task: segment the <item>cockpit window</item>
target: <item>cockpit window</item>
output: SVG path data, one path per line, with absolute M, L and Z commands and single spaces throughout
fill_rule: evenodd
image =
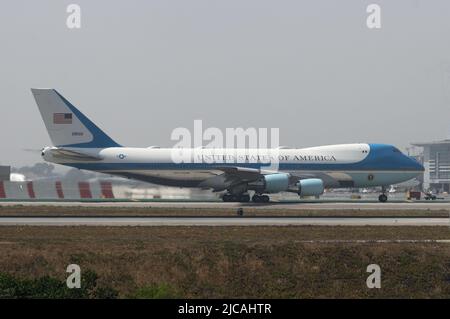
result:
M 400 153 L 401 153 L 401 151 L 395 147 L 393 147 L 393 152 Z

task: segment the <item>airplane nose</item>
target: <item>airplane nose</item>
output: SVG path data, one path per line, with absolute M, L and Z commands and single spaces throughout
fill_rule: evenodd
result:
M 425 170 L 424 166 L 420 163 L 418 163 L 419 165 L 418 164 L 419 167 L 419 171 L 424 172 Z
M 423 165 L 414 158 L 410 157 L 409 160 L 410 158 L 411 166 L 412 166 L 414 170 L 416 170 L 420 172 L 423 172 L 425 169 Z

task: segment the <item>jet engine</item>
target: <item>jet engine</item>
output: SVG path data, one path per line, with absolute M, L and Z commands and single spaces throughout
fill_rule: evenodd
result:
M 285 191 L 294 192 L 298 193 L 301 196 L 317 196 L 323 194 L 324 190 L 324 184 L 322 180 L 317 178 L 310 178 L 299 180 L 295 185 L 295 188 L 293 188 L 294 185 L 290 184 L 290 179 L 292 178 L 290 174 L 284 173 L 276 173 L 274 174 L 265 175 L 257 181 L 248 184 L 248 188 L 254 190 L 258 193 L 276 193 Z
M 290 175 L 283 173 L 274 173 L 276 174 L 265 175 L 256 182 L 249 183 L 249 188 L 254 190 L 258 193 L 276 193 L 288 190 L 289 186 L 289 179 Z
M 318 196 L 324 193 L 324 185 L 322 180 L 317 178 L 309 178 L 307 179 L 303 179 L 298 181 L 297 185 L 298 189 L 298 194 L 301 196 Z

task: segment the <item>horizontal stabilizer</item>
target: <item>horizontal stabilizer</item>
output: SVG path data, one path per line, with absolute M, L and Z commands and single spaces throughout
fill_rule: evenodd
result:
M 51 153 L 49 154 L 55 158 L 66 160 L 75 161 L 100 161 L 103 159 L 102 157 L 85 154 L 81 152 L 74 151 L 61 148 L 51 148 L 47 151 Z

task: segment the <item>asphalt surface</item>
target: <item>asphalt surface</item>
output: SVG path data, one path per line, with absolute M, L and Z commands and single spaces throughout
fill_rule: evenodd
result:
M 8 201 L 0 202 L 0 206 L 14 206 L 18 205 L 29 206 L 52 206 L 71 207 L 75 206 L 82 207 L 141 207 L 164 208 L 197 208 L 201 209 L 210 208 L 227 208 L 250 207 L 260 209 L 269 209 L 318 210 L 330 210 L 335 209 L 339 210 L 348 209 L 364 209 L 383 210 L 387 209 L 398 210 L 418 209 L 433 210 L 450 210 L 450 201 L 404 201 L 381 203 L 373 201 L 337 201 L 319 200 L 313 201 L 272 202 L 263 204 L 247 203 L 202 202 L 176 201 L 168 201 L 164 202 L 160 201 L 138 201 L 140 202 L 128 201 L 124 202 L 120 201 L 106 202 L 108 201 L 90 202 L 73 202 L 55 201 L 51 202 L 39 201 L 30 201 L 18 202 Z
M 6 226 L 10 225 L 21 226 L 290 226 L 304 226 L 308 225 L 323 226 L 450 226 L 450 218 L 413 218 L 407 217 L 403 218 L 381 217 L 364 218 L 358 217 L 0 217 L 0 226 Z

